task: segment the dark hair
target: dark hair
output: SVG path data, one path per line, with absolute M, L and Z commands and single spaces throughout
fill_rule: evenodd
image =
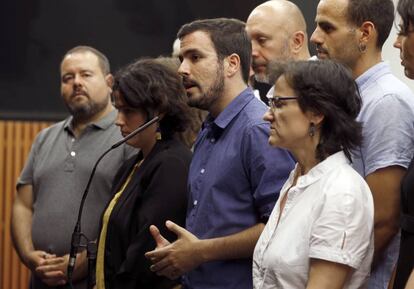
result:
M 298 102 L 300 107 L 303 112 L 311 111 L 320 114 L 324 116 L 321 127 L 321 138 L 316 150 L 316 158 L 322 160 L 338 151 L 342 150 L 351 162 L 351 156 L 350 151 L 361 145 L 362 139 L 362 127 L 360 123 L 355 120 L 361 108 L 362 101 L 356 84 L 350 71 L 340 64 L 328 60 L 318 61 L 306 61 L 290 62 L 282 64 L 279 63 L 275 71 L 270 65 L 270 74 L 278 73 L 276 77 L 285 76 L 286 81 L 293 89 L 298 97 Z
M 398 14 L 401 16 L 402 22 L 402 30 L 401 32 L 403 35 L 407 33 L 409 29 L 408 28 L 409 24 L 414 25 L 414 2 L 411 0 L 399 0 L 397 7 Z
M 187 101 L 187 96 L 180 77 L 176 72 L 156 59 L 140 59 L 119 70 L 115 76 L 114 91 L 119 91 L 128 106 L 140 109 L 147 115 L 148 120 L 155 116 L 155 113 L 164 114 L 159 124 L 163 139 L 168 139 L 173 137 L 176 132 L 185 130 L 189 120 Z
M 360 27 L 364 21 L 370 21 L 374 24 L 377 31 L 378 38 L 377 39 L 377 48 L 382 48 L 382 47 L 389 35 L 393 24 L 394 18 L 394 6 L 392 0 L 349 0 L 348 9 L 348 20 L 352 23 Z
M 217 18 L 215 19 L 209 19 L 197 20 L 182 26 L 177 35 L 180 40 L 187 35 L 197 31 L 202 31 L 208 33 L 216 51 L 219 61 L 221 61 L 226 57 L 234 53 L 240 57 L 242 76 L 245 82 L 247 83 L 249 76 L 251 61 L 251 56 L 252 50 L 250 38 L 248 36 L 245 29 L 245 23 L 237 19 L 223 18 Z
M 82 53 L 89 52 L 95 55 L 98 59 L 99 65 L 103 74 L 106 75 L 110 73 L 110 66 L 108 58 L 102 53 L 96 49 L 92 47 L 88 46 L 77 46 L 67 51 L 63 57 L 61 63 L 68 55 L 76 53 Z

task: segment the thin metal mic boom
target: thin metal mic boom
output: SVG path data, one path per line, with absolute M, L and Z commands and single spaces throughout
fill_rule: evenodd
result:
M 70 285 L 72 281 L 72 274 L 75 266 L 77 250 L 80 245 L 80 240 L 82 235 L 81 230 L 81 221 L 83 208 L 86 198 L 88 194 L 89 188 L 97 167 L 100 162 L 107 153 L 116 148 L 130 139 L 145 129 L 159 120 L 159 116 L 156 116 L 150 120 L 139 127 L 122 139 L 113 145 L 100 156 L 96 162 L 93 168 L 84 192 L 81 201 L 78 213 L 77 221 L 72 235 L 71 244 L 70 254 L 67 271 L 67 275 Z

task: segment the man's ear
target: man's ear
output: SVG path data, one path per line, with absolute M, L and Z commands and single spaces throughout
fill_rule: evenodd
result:
M 230 78 L 234 76 L 236 73 L 240 71 L 240 58 L 238 54 L 234 53 L 224 59 L 224 65 L 225 75 Z
M 305 41 L 307 41 L 306 38 L 305 33 L 302 31 L 297 31 L 293 33 L 290 39 L 290 44 L 291 52 L 294 54 L 298 54 L 302 48 L 304 44 Z
M 105 77 L 105 81 L 107 85 L 111 90 L 111 92 L 114 84 L 114 79 L 113 75 L 109 73 L 109 75 L 108 73 Z
M 375 43 L 374 43 L 376 46 L 376 40 L 378 36 L 377 33 L 375 26 L 371 21 L 366 21 L 362 23 L 358 30 L 360 35 L 359 36 L 359 43 L 361 43 L 365 45 L 366 47 L 373 39 Z

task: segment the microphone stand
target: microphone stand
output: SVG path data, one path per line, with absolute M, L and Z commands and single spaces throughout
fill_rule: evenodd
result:
M 91 173 L 87 184 L 82 197 L 78 213 L 77 221 L 74 230 L 72 234 L 69 260 L 67 270 L 67 274 L 68 282 L 72 289 L 72 282 L 73 272 L 79 247 L 87 247 L 88 269 L 88 289 L 92 289 L 95 284 L 95 262 L 96 258 L 97 246 L 96 241 L 90 241 L 81 231 L 81 221 L 84 204 L 86 200 L 93 177 L 95 175 L 96 169 L 98 165 L 105 155 L 109 153 L 112 150 L 118 147 L 160 119 L 156 116 L 150 120 L 139 127 L 124 138 L 113 145 L 100 156 L 96 162 L 93 168 Z M 81 244 L 81 239 L 83 237 L 87 241 L 86 245 Z

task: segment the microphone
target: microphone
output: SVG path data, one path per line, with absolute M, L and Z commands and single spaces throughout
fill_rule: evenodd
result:
M 78 213 L 77 221 L 72 235 L 70 252 L 67 270 L 67 276 L 69 284 L 73 283 L 72 282 L 72 278 L 73 272 L 75 265 L 77 252 L 80 245 L 80 240 L 82 236 L 87 239 L 81 231 L 81 222 L 83 207 L 87 197 L 89 190 L 90 185 L 98 165 L 105 155 L 111 151 L 135 136 L 142 131 L 159 120 L 159 116 L 155 116 L 155 117 L 145 123 L 139 127 L 122 139 L 113 145 L 100 156 L 96 162 L 93 168 L 87 184 L 82 197 Z

